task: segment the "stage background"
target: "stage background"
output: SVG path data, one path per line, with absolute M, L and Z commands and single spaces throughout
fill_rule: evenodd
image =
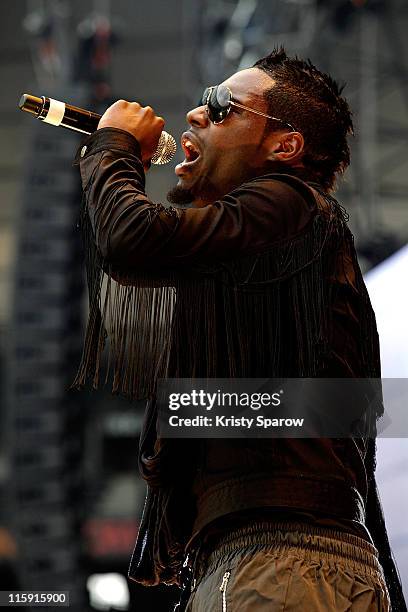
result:
M 101 111 L 114 99 L 123 98 L 151 105 L 166 119 L 166 129 L 178 139 L 185 126 L 185 112 L 196 104 L 204 86 L 218 82 L 237 69 L 250 65 L 277 44 L 284 44 L 289 52 L 306 56 L 347 84 L 345 92 L 353 108 L 356 131 L 352 144 L 352 166 L 339 188 L 339 198 L 349 211 L 359 257 L 378 318 L 384 377 L 407 377 L 407 261 L 408 215 L 407 210 L 408 60 L 407 47 L 408 7 L 404 0 L 175 0 L 171 2 L 122 0 L 24 0 L 4 3 L 0 25 L 0 130 L 0 442 L 0 588 L 69 588 L 73 610 L 100 609 L 125 610 L 168 609 L 172 595 L 167 588 L 149 594 L 119 579 L 125 575 L 144 498 L 144 487 L 137 474 L 136 455 L 143 408 L 103 393 L 72 396 L 65 391 L 77 361 L 85 310 L 82 258 L 76 228 L 80 199 L 78 172 L 70 164 L 81 138 L 35 121 L 16 107 L 22 92 L 59 97 L 68 102 Z M 406 439 L 379 440 L 378 474 L 389 531 L 404 583 L 408 590 L 407 476 L 408 444 Z M 174 163 L 150 171 L 146 187 L 153 200 L 164 201 L 167 190 L 174 184 L 174 166 L 181 154 Z

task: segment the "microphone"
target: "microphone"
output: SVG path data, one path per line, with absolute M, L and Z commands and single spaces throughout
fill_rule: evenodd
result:
M 19 104 L 20 109 L 33 115 L 40 120 L 55 126 L 59 126 L 85 134 L 90 134 L 96 131 L 99 121 L 102 115 L 80 108 L 65 103 L 45 96 L 39 97 L 28 94 L 23 94 L 20 99 Z M 158 165 L 166 164 L 173 158 L 177 148 L 175 138 L 163 130 L 161 134 L 156 150 L 151 160 L 152 163 Z

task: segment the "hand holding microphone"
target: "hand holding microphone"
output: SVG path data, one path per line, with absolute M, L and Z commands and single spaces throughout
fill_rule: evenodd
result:
M 142 107 L 138 102 L 128 102 L 124 100 L 118 100 L 109 107 L 102 116 L 98 124 L 98 129 L 106 127 L 111 127 L 121 129 L 127 131 L 135 137 L 139 143 L 141 150 L 142 161 L 146 168 L 153 157 L 158 145 L 165 122 L 163 118 L 156 115 L 150 106 Z
M 135 102 L 130 103 L 123 100 L 119 100 L 110 106 L 102 116 L 96 113 L 67 104 L 44 96 L 40 98 L 29 94 L 23 94 L 19 103 L 19 108 L 32 114 L 44 122 L 86 134 L 90 134 L 102 127 L 115 127 L 130 132 L 139 142 L 141 148 L 142 160 L 146 170 L 151 163 L 159 165 L 167 163 L 173 158 L 177 147 L 174 138 L 162 129 L 164 125 L 164 120 L 156 115 L 151 107 L 143 107 Z

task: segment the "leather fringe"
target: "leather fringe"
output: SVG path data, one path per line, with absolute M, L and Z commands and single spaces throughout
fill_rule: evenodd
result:
M 95 244 L 86 201 L 88 188 L 84 193 L 81 226 L 85 244 L 87 277 L 89 293 L 89 315 L 81 362 L 72 388 L 82 388 L 90 378 L 93 388 L 110 382 L 113 393 L 121 393 L 134 399 L 154 398 L 158 377 L 328 377 L 332 339 L 332 307 L 338 291 L 347 288 L 348 281 L 341 257 L 351 258 L 359 304 L 360 362 L 356 367 L 358 377 L 380 378 L 380 366 L 375 318 L 357 262 L 351 233 L 347 226 L 347 215 L 337 201 L 313 184 L 316 191 L 319 211 L 309 228 L 301 235 L 288 242 L 273 244 L 262 252 L 214 265 L 192 264 L 189 269 L 170 269 L 160 274 L 155 270 L 135 270 L 126 275 L 114 269 L 101 257 Z M 169 440 L 157 440 L 155 429 L 156 409 L 153 399 L 148 404 L 147 428 L 141 443 L 140 470 L 148 485 L 148 495 L 130 571 L 142 584 L 177 583 L 192 514 L 185 460 L 188 455 L 191 475 L 194 467 L 194 446 L 178 448 Z M 367 461 L 370 486 L 367 508 L 367 524 L 379 552 L 394 611 L 406 611 L 401 585 L 389 545 L 374 476 L 375 462 L 375 440 L 367 440 Z M 182 488 L 173 476 L 180 473 L 184 473 Z M 341 278 L 333 278 L 334 270 L 339 271 Z M 382 415 L 382 403 L 375 416 Z M 176 534 L 174 525 L 181 526 Z

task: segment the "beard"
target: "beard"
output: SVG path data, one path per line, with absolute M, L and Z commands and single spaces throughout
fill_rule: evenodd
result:
M 194 201 L 195 197 L 192 191 L 177 185 L 168 191 L 167 196 L 167 201 L 173 204 L 186 205 L 191 203 Z
M 192 188 L 188 188 L 177 185 L 168 191 L 167 196 L 167 200 L 172 204 L 184 205 L 186 206 L 192 203 L 198 207 L 204 206 L 212 203 L 225 195 L 225 192 L 215 188 L 205 175 L 204 177 L 200 177 L 200 180 L 195 182 Z
M 290 165 L 276 160 L 267 160 L 263 166 L 258 168 L 247 168 L 241 175 L 236 185 L 229 185 L 229 189 L 216 188 L 206 176 L 200 178 L 199 185 L 195 184 L 195 190 L 176 185 L 167 192 L 167 201 L 172 204 L 183 205 L 187 205 L 197 201 L 197 206 L 205 205 L 203 203 L 211 203 L 222 197 L 240 185 L 253 178 L 264 174 L 275 173 L 279 173 L 299 175 L 299 171 L 290 167 Z M 304 178 L 301 174 L 299 178 Z

